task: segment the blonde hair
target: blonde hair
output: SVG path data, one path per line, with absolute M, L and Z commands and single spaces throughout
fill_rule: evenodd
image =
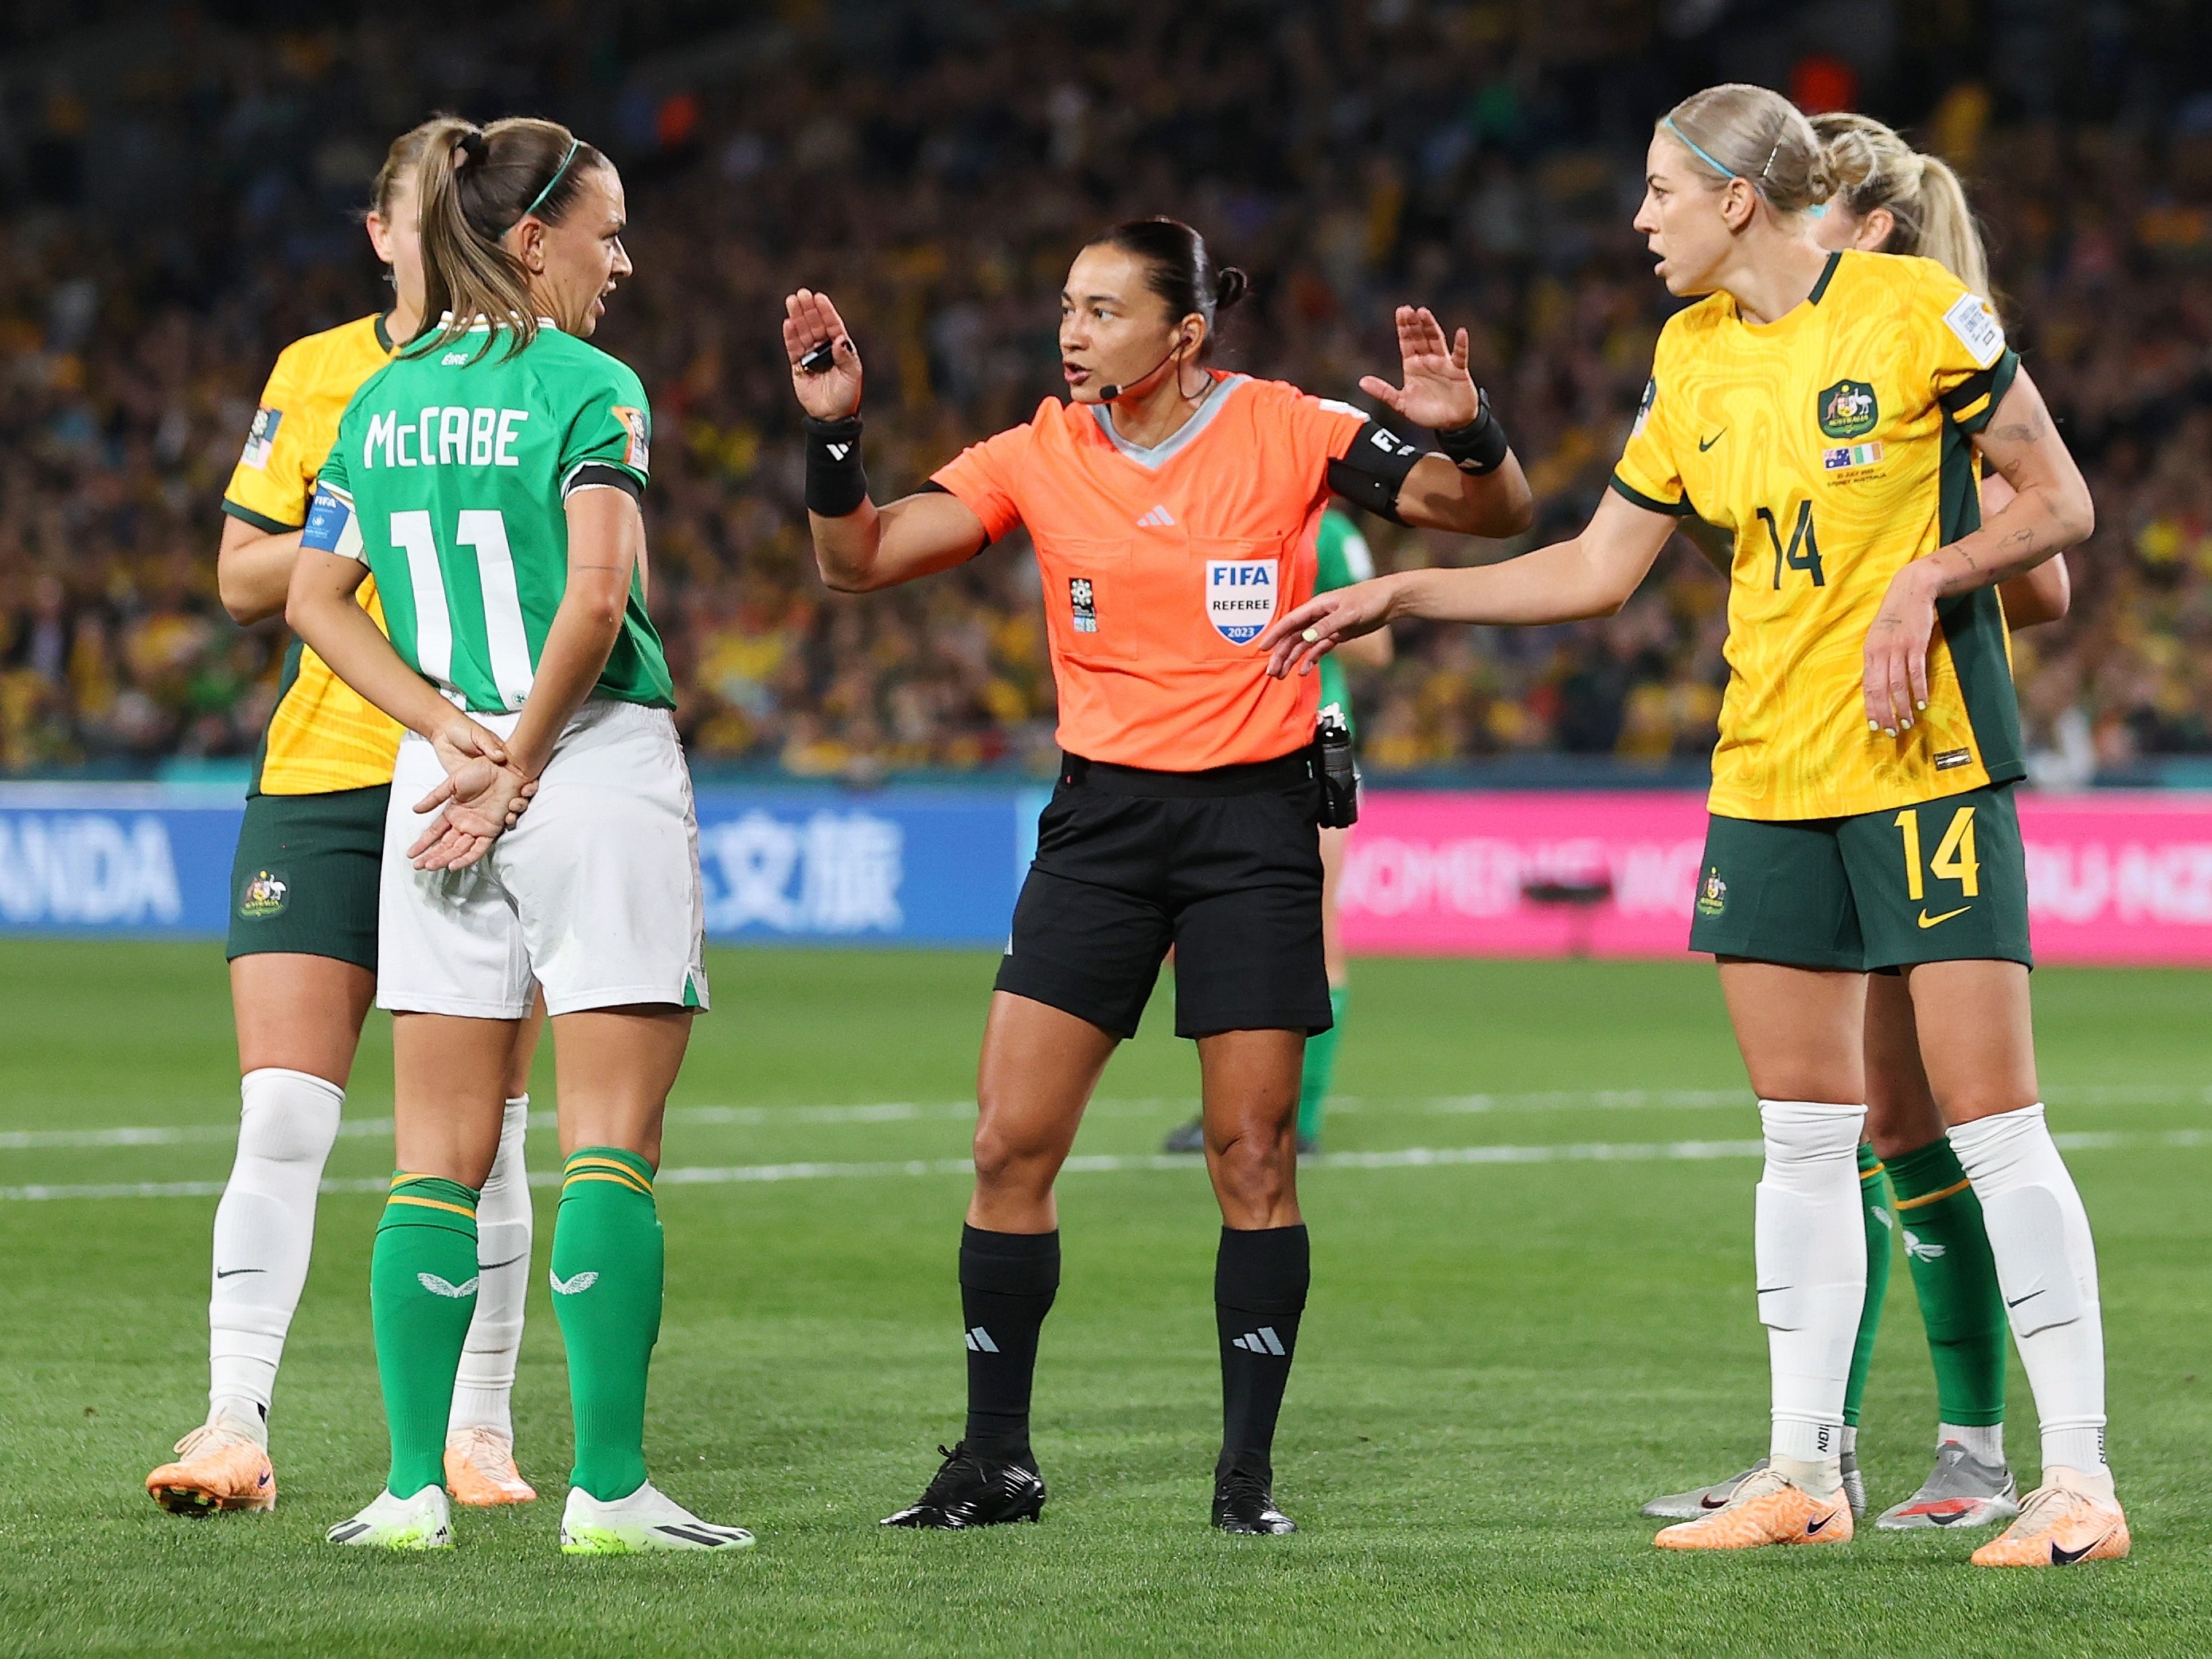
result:
M 418 337 L 410 354 L 417 355 L 464 337 L 480 319 L 495 325 L 492 333 L 506 332 L 510 356 L 533 341 L 538 324 L 526 267 L 502 244 L 504 235 L 526 216 L 558 225 L 576 200 L 583 178 L 592 168 L 609 165 L 604 155 L 558 123 L 530 118 L 507 118 L 481 128 L 458 118 L 443 117 L 428 123 L 417 177 L 427 318 L 443 318 Z
M 388 222 L 392 217 L 394 203 L 402 181 L 408 179 L 418 167 L 431 137 L 448 118 L 441 117 L 422 123 L 393 140 L 371 186 L 368 210 Z
M 1881 252 L 1926 257 L 1941 263 L 1972 292 L 1986 296 L 1990 292 L 1989 263 L 1981 232 L 1956 173 L 1941 158 L 1915 150 L 1890 127 L 1863 114 L 1837 112 L 1814 117 L 1811 122 L 1838 180 L 1835 201 L 1860 219 L 1877 209 L 1887 209 L 1895 222 Z
M 1656 131 L 1680 143 L 1699 168 L 1718 181 L 1741 178 L 1778 212 L 1800 214 L 1829 199 L 1837 186 L 1823 148 L 1805 116 L 1788 99 L 1769 88 L 1745 83 L 1727 83 L 1699 91 L 1681 101 L 1656 125 Z

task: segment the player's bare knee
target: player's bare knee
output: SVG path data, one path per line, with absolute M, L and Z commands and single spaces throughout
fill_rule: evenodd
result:
M 1288 1138 L 1239 1134 L 1213 1147 L 1212 1170 L 1214 1187 L 1225 1208 L 1268 1213 L 1279 1205 L 1291 1188 L 1295 1154 Z

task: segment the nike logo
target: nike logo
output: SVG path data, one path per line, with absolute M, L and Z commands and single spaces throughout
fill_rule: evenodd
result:
M 1725 1508 L 1729 1500 L 1728 1497 L 1716 1497 L 1709 1493 L 1701 1496 L 1699 1500 L 1701 1508 L 1710 1510 Z
M 1931 918 L 1923 908 L 1920 913 L 1917 919 L 1918 927 L 1923 929 L 1930 928 L 1967 911 L 1972 906 L 1965 906 Z
M 268 1270 L 254 1267 L 229 1269 L 215 1268 L 215 1278 L 221 1279 L 243 1273 L 264 1273 Z
M 1725 435 L 1727 428 L 1723 428 L 1711 438 L 1699 440 L 1698 447 L 1700 453 L 1707 452 Z
M 489 1263 L 479 1263 L 480 1272 L 489 1272 L 509 1266 L 526 1259 L 526 1255 L 519 1255 L 502 1261 Z
M 1817 1534 L 1834 1518 L 1834 1512 L 1832 1511 L 1816 1520 L 1809 1521 L 1806 1523 L 1805 1531 L 1808 1536 Z
M 2070 1565 L 2077 1563 L 2110 1536 L 2109 1531 L 2078 1549 L 2068 1551 L 2053 1540 L 2050 1547 L 2052 1565 Z
M 2005 1305 L 2008 1308 L 2014 1308 L 2037 1296 L 2044 1293 L 2044 1290 L 2040 1288 L 2016 1299 L 2008 1299 Z

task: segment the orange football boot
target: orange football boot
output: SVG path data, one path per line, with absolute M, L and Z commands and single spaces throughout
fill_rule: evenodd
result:
M 488 1427 L 472 1427 L 449 1433 L 444 1454 L 445 1483 L 454 1502 L 465 1506 L 491 1507 L 532 1502 L 538 1495 L 520 1474 L 514 1459 L 512 1438 Z
M 1832 1498 L 1820 1498 L 1769 1468 L 1754 1473 L 1741 1483 L 1728 1504 L 1711 1515 L 1663 1528 L 1653 1540 L 1661 1548 L 1684 1550 L 1735 1550 L 1770 1545 L 1816 1545 L 1847 1542 L 1853 1537 L 1853 1518 L 1846 1495 L 1839 1490 Z
M 2019 1515 L 2003 1534 L 1977 1550 L 1971 1559 L 1974 1565 L 2002 1567 L 2045 1567 L 2126 1558 L 2132 1546 L 2129 1528 L 2120 1507 L 2072 1488 L 2047 1485 L 2028 1494 Z
M 200 1516 L 221 1510 L 268 1510 L 275 1508 L 277 1487 L 266 1449 L 248 1434 L 222 1420 L 196 1428 L 175 1444 L 178 1460 L 158 1468 L 147 1477 L 146 1487 L 155 1502 L 172 1513 Z

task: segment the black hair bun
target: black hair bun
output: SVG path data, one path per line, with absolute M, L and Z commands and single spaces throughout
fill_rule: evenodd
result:
M 481 131 L 471 130 L 463 133 L 459 141 L 459 146 L 465 160 L 473 161 L 480 158 L 486 148 L 486 142 Z
M 1235 306 L 1249 293 L 1250 287 L 1249 278 L 1242 269 L 1233 266 L 1222 268 L 1217 276 L 1215 284 L 1215 302 L 1217 309 L 1224 310 Z

